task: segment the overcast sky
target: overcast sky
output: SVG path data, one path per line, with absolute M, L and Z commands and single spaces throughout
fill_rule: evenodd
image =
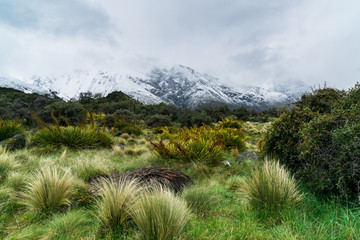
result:
M 34 74 L 55 74 L 69 72 L 75 69 L 110 69 L 121 73 L 146 72 L 153 67 L 170 67 L 177 64 L 182 64 L 193 68 L 198 71 L 212 74 L 220 78 L 225 82 L 239 84 L 261 85 L 292 80 L 301 80 L 313 86 L 323 84 L 326 80 L 328 86 L 347 89 L 360 80 L 360 0 L 354 0 L 126 0 L 0 0 L 0 73 L 16 77 L 22 77 Z

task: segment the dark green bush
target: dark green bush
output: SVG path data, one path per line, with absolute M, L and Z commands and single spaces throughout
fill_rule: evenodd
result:
M 137 136 L 141 135 L 143 132 L 143 127 L 135 120 L 129 122 L 127 121 L 123 118 L 121 118 L 118 122 L 117 120 L 114 127 L 114 131 L 121 132 L 119 133 L 124 133 L 133 134 Z
M 320 194 L 334 194 L 351 198 L 357 198 L 360 193 L 360 94 L 360 85 L 356 85 L 355 87 L 347 92 L 339 91 L 335 89 L 320 89 L 309 94 L 303 95 L 299 101 L 295 103 L 293 108 L 283 113 L 279 119 L 273 123 L 272 127 L 265 135 L 262 147 L 262 153 L 265 155 L 271 155 L 276 158 L 283 164 L 287 166 L 296 176 L 308 184 L 311 189 Z
M 56 102 L 52 104 L 47 106 L 40 116 L 43 121 L 47 123 L 53 123 L 53 119 L 51 116 L 51 112 L 57 117 L 61 116 L 64 118 L 59 118 L 58 120 L 61 125 L 65 126 L 68 124 L 63 119 L 67 119 L 67 121 L 73 125 L 80 125 L 81 122 L 83 118 L 85 110 L 83 106 L 78 102 L 74 102 L 70 101 L 71 102 Z
M 150 117 L 150 118 L 146 120 L 146 124 L 151 127 L 158 127 L 167 126 L 171 126 L 171 117 L 164 115 L 156 114 Z
M 0 120 L 0 141 L 2 141 L 12 137 L 17 134 L 21 134 L 23 135 L 25 130 L 24 129 L 21 124 L 16 121 L 10 121 Z

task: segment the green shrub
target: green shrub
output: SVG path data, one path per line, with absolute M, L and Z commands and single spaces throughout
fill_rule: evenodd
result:
M 70 206 L 71 201 L 70 201 L 73 189 L 74 189 L 74 181 L 72 175 L 67 171 L 60 171 L 53 167 L 44 167 L 39 170 L 36 173 L 27 185 L 25 190 L 22 195 L 22 200 L 23 204 L 27 206 L 31 210 L 35 212 L 42 212 L 46 213 L 55 211 Z
M 221 128 L 230 128 L 241 129 L 243 124 L 241 121 L 237 121 L 226 118 L 223 118 L 221 122 L 220 120 L 218 123 L 218 127 Z
M 159 156 L 165 159 L 170 159 L 178 161 L 183 163 L 196 162 L 201 162 L 212 165 L 216 165 L 225 159 L 225 154 L 223 150 L 221 145 L 216 142 L 210 142 L 204 139 L 196 140 L 192 139 L 187 141 L 171 141 L 167 143 L 161 141 L 156 143 L 151 141 L 151 143 L 154 148 L 154 152 Z
M 172 159 L 183 163 L 194 162 L 203 162 L 212 165 L 216 165 L 225 159 L 224 158 L 225 150 L 235 148 L 241 152 L 245 150 L 245 138 L 241 129 L 227 128 L 220 128 L 212 129 L 210 126 L 204 125 L 201 127 L 183 128 L 170 133 L 168 128 L 163 128 L 162 133 L 158 135 L 162 139 L 170 139 L 165 141 L 161 140 L 157 142 L 155 141 L 150 141 L 154 149 L 154 152 L 159 156 L 165 159 Z
M 166 240 L 173 239 L 179 236 L 190 218 L 190 213 L 184 200 L 179 197 L 174 195 L 170 190 L 160 189 L 142 193 L 137 201 L 131 208 L 132 209 L 131 214 L 133 220 L 140 230 L 145 240 Z
M 171 117 L 166 115 L 155 114 L 147 119 L 146 122 L 147 125 L 154 128 L 155 127 L 171 126 Z
M 273 156 L 275 159 L 279 159 L 281 163 L 286 165 L 291 171 L 295 172 L 302 165 L 302 161 L 299 156 L 300 156 L 299 144 L 302 140 L 301 130 L 303 129 L 305 124 L 315 117 L 319 116 L 319 114 L 313 112 L 306 108 L 302 109 L 294 108 L 282 114 L 278 120 L 274 121 L 271 127 L 265 134 L 263 145 L 261 150 L 263 154 Z
M 100 197 L 97 202 L 96 216 L 103 225 L 108 228 L 112 229 L 120 227 L 130 218 L 130 208 L 135 202 L 141 189 L 135 180 L 131 180 L 121 179 L 119 181 L 115 181 L 106 179 L 99 180 L 99 187 Z
M 25 131 L 21 124 L 16 121 L 10 121 L 0 120 L 0 141 L 2 141 L 12 137 L 17 134 L 21 134 L 23 135 Z
M 241 191 L 252 208 L 259 210 L 263 210 L 271 212 L 277 212 L 288 206 L 293 206 L 299 203 L 302 199 L 302 195 L 297 188 L 295 180 L 286 169 L 277 162 L 273 161 L 265 160 L 265 162 L 254 170 L 250 176 L 246 178 L 241 187 Z
M 266 134 L 263 142 L 262 151 L 263 155 L 272 155 L 288 168 L 295 176 L 303 181 L 315 192 L 322 195 L 333 194 L 344 196 L 348 198 L 354 199 L 358 197 L 360 193 L 360 167 L 358 163 L 360 160 L 360 131 L 359 127 L 360 117 L 360 108 L 359 101 L 360 85 L 356 85 L 355 87 L 347 92 L 330 89 L 321 89 L 317 90 L 313 93 L 304 95 L 299 101 L 295 103 L 293 108 L 283 113 Z
M 55 149 L 57 149 L 63 146 L 76 149 L 92 149 L 102 147 L 106 148 L 110 148 L 114 142 L 114 141 L 110 134 L 105 131 L 93 129 L 89 126 L 85 127 L 87 128 L 68 126 L 69 127 L 52 126 L 50 127 L 44 128 L 35 133 L 36 134 L 32 137 L 30 145 L 38 147 L 49 147 Z
M 131 122 L 126 121 L 125 118 L 121 118 L 120 121 L 118 121 L 115 123 L 113 131 L 117 131 L 121 133 L 133 134 L 137 136 L 141 135 L 143 132 L 143 128 L 136 120 L 132 120 Z
M 51 115 L 51 113 L 56 116 L 61 116 L 64 118 L 59 119 L 59 124 L 66 126 L 68 122 L 74 125 L 80 125 L 81 122 L 86 111 L 82 105 L 78 102 L 68 101 L 70 102 L 56 102 L 46 106 L 44 111 L 41 113 L 40 117 L 47 123 L 51 123 L 53 122 L 53 118 Z

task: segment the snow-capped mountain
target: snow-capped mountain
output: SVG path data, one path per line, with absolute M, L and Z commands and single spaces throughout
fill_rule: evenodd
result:
M 13 87 L 8 84 L 4 87 L 11 87 L 17 89 L 21 88 L 31 89 L 30 86 L 34 89 L 39 89 L 44 92 L 51 90 L 57 92 L 59 96 L 67 100 L 71 98 L 77 98 L 81 92 L 86 92 L 99 93 L 105 96 L 114 91 L 121 91 L 137 100 L 146 104 L 154 104 L 162 102 L 179 106 L 185 108 L 194 108 L 211 107 L 225 105 L 231 107 L 246 106 L 259 109 L 264 109 L 270 107 L 292 102 L 300 94 L 293 89 L 289 93 L 287 88 L 281 88 L 274 90 L 270 90 L 258 87 L 246 87 L 237 89 L 231 86 L 221 84 L 219 79 L 210 75 L 200 73 L 188 67 L 179 65 L 169 69 L 165 69 L 155 68 L 148 74 L 137 76 L 124 75 L 114 72 L 106 72 L 100 71 L 96 72 L 76 71 L 74 73 L 60 76 L 34 76 L 26 81 L 32 84 L 24 84 L 24 80 L 17 83 L 13 80 Z M 4 85 L 1 77 L 0 88 Z M 298 86 L 297 89 L 303 89 Z
M 291 102 L 295 99 L 283 93 L 271 91 L 258 87 L 248 87 L 241 89 L 235 89 L 232 87 L 221 84 L 219 79 L 207 74 L 201 74 L 190 68 L 180 65 L 169 69 L 171 70 L 157 68 L 152 70 L 145 79 L 137 79 L 138 82 L 145 84 L 147 90 L 165 102 L 185 108 L 194 108 L 210 106 L 219 106 L 225 104 L 230 107 L 246 106 L 256 108 L 265 108 Z
M 32 84 L 29 84 L 25 82 L 18 79 L 7 76 L 0 76 L 0 87 L 8 88 L 12 88 L 26 93 L 35 93 L 44 94 L 49 92 Z

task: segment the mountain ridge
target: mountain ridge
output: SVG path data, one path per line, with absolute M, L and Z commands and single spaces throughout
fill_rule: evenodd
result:
M 191 109 L 225 105 L 231 108 L 243 106 L 259 109 L 264 109 L 278 106 L 290 103 L 297 99 L 301 94 L 295 89 L 285 85 L 273 90 L 253 86 L 236 89 L 234 87 L 220 83 L 220 79 L 208 74 L 200 73 L 189 67 L 179 65 L 168 69 L 154 68 L 149 73 L 142 76 L 136 76 L 124 75 L 114 72 L 97 71 L 91 72 L 77 70 L 72 73 L 59 76 L 33 76 L 29 79 L 16 82 L 14 78 L 5 82 L 7 87 L 13 83 L 13 88 L 26 88 L 27 91 L 37 91 L 43 93 L 51 91 L 57 92 L 58 96 L 66 100 L 73 98 L 77 98 L 81 92 L 90 92 L 94 94 L 99 93 L 104 96 L 116 91 L 121 91 L 133 98 L 145 104 L 156 104 L 161 102 Z M 306 89 L 306 84 L 297 81 L 298 89 Z M 1 79 L 0 86 L 4 85 Z

